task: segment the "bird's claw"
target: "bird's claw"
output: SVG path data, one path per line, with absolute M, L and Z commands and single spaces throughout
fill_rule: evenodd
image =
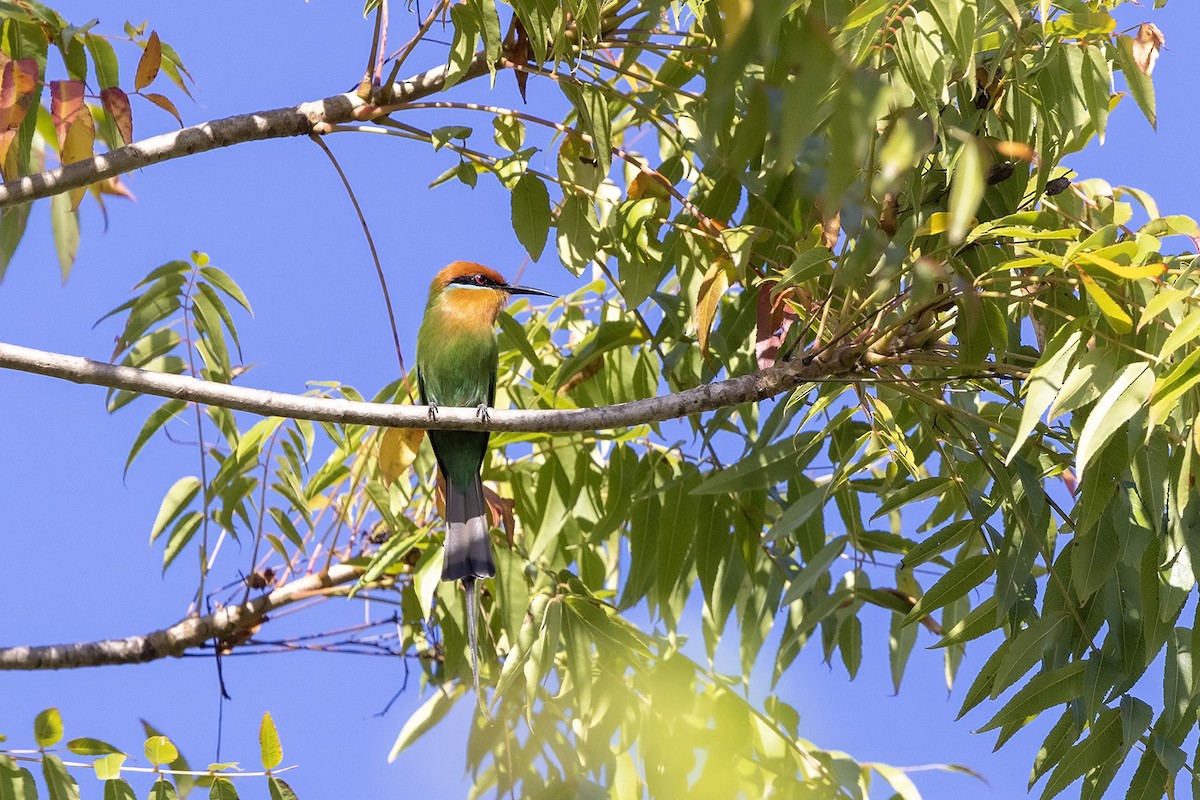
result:
M 429 403 L 428 416 L 430 421 L 437 421 L 438 416 L 439 408 L 438 404 L 434 403 Z
M 482 403 L 477 406 L 476 411 L 477 416 L 481 421 L 487 423 L 490 419 L 490 410 L 486 403 Z

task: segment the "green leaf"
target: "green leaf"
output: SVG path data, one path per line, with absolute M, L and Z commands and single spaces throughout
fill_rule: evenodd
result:
M 467 687 L 462 682 L 435 688 L 430 698 L 410 716 L 405 723 L 388 756 L 389 763 L 394 761 L 401 753 L 443 718 L 466 691 Z
M 178 800 L 178 795 L 174 786 L 165 778 L 160 778 L 152 785 L 148 800 Z
M 1157 128 L 1156 104 L 1154 87 L 1151 78 L 1138 67 L 1134 52 L 1134 40 L 1128 36 L 1117 36 L 1115 56 L 1130 92 L 1153 128 Z
M 218 777 L 213 779 L 210 787 L 209 800 L 238 800 L 238 794 L 232 782 L 228 778 Z
M 0 752 L 0 800 L 37 800 L 38 795 L 33 775 L 28 769 L 18 768 L 16 763 Z
M 1048 800 L 1058 794 L 1089 770 L 1103 765 L 1114 756 L 1121 746 L 1122 736 L 1120 714 L 1116 709 L 1105 709 L 1099 716 L 1087 737 L 1069 750 L 1051 775 L 1041 796 L 1041 800 Z
M 603 92 L 592 85 L 571 80 L 559 81 L 559 85 L 574 107 L 584 132 L 590 137 L 599 175 L 607 175 L 611 164 L 612 124 L 608 102 Z
M 912 569 L 965 542 L 981 528 L 973 519 L 965 519 L 948 524 L 908 550 L 901 562 L 901 566 L 906 569 Z
M 225 272 L 215 267 L 207 265 L 199 268 L 199 273 L 207 282 L 227 295 L 244 308 L 248 313 L 253 314 L 252 308 L 245 294 L 234 280 Z
M 889 491 L 886 498 L 881 504 L 879 509 L 872 515 L 871 520 L 875 519 L 903 506 L 940 495 L 955 483 L 951 477 L 938 476 L 919 480 Z
M 151 545 L 171 523 L 176 520 L 198 494 L 202 485 L 198 477 L 192 476 L 187 476 L 178 480 L 168 491 L 161 504 L 150 534 Z
M 986 553 L 966 558 L 953 566 L 919 599 L 913 609 L 904 619 L 905 624 L 910 624 L 954 601 L 966 596 L 970 591 L 980 585 L 995 572 L 995 559 Z
M 124 472 L 127 473 L 129 468 L 140 451 L 158 430 L 181 413 L 187 406 L 187 402 L 182 400 L 169 400 L 157 408 L 146 420 L 134 441 L 125 463 Z
M 1010 464 L 1023 446 L 1027 438 L 1062 388 L 1067 371 L 1082 339 L 1082 333 L 1073 325 L 1065 325 L 1051 340 L 1024 385 L 1025 399 L 1020 422 L 1011 447 L 1005 461 L 1006 465 Z
M 35 719 L 34 726 L 34 738 L 40 748 L 50 747 L 57 743 L 63 736 L 63 727 L 61 717 L 57 708 L 48 708 L 39 713 Z
M 1023 687 L 983 726 L 975 732 L 980 733 L 1013 725 L 1020 727 L 1051 707 L 1068 703 L 1083 693 L 1085 661 L 1076 661 L 1064 667 L 1036 675 Z
M 465 76 L 473 61 L 480 32 L 479 18 L 466 3 L 457 3 L 449 7 L 454 33 L 449 55 L 444 88 L 449 89 Z
M 67 280 L 77 254 L 80 238 L 78 212 L 71 209 L 71 199 L 68 192 L 52 195 L 50 206 L 52 230 L 63 282 Z
M 123 763 L 127 760 L 127 756 L 122 752 L 108 754 L 96 759 L 93 763 L 93 768 L 98 779 L 102 781 L 107 781 L 119 779 Z
M 269 771 L 279 766 L 283 758 L 283 752 L 275 725 L 269 712 L 264 712 L 260 725 L 259 736 L 261 759 L 264 770 Z
M 697 494 L 729 494 L 774 486 L 802 470 L 825 440 L 818 433 L 809 431 L 752 451 L 730 466 L 710 473 L 692 493 Z
M 1128 421 L 1137 412 L 1147 404 L 1154 381 L 1154 373 L 1149 362 L 1136 362 L 1122 367 L 1115 376 L 1112 383 L 1096 403 L 1089 415 L 1079 438 L 1076 453 L 1077 473 L 1082 477 L 1087 464 L 1095 453 L 1099 451 L 1112 435 Z
M 83 737 L 70 740 L 67 744 L 67 747 L 70 752 L 80 755 L 103 755 L 123 752 L 114 746 L 103 741 L 88 737 Z
M 949 220 L 947 230 L 947 237 L 951 243 L 961 242 L 973 225 L 972 221 L 981 202 L 986 188 L 985 176 L 987 156 L 983 144 L 975 137 L 963 135 L 963 144 L 959 151 L 951 180 L 949 203 Z
M 843 535 L 833 539 L 828 543 L 808 561 L 804 568 L 790 583 L 780 602 L 780 607 L 787 606 L 801 598 L 813 588 L 821 576 L 827 574 L 831 565 L 844 551 L 849 541 L 848 537 Z
M 590 199 L 583 195 L 569 194 L 564 197 L 557 221 L 557 248 L 560 259 L 565 266 L 578 276 L 596 257 L 599 245 L 600 235 L 599 224 L 594 205 Z
M 46 753 L 43 757 L 43 778 L 47 787 L 49 800 L 80 800 L 80 794 L 78 784 L 68 773 L 64 764 L 56 755 Z
M 105 781 L 103 796 L 104 800 L 136 800 L 136 795 L 131 787 L 125 780 L 118 778 Z M 152 794 L 151 800 L 155 800 Z
M 155 735 L 147 738 L 144 744 L 144 755 L 152 765 L 169 765 L 181 756 L 168 737 L 160 735 Z
M 493 121 L 494 139 L 497 145 L 513 153 L 517 152 L 523 147 L 525 136 L 525 126 L 522 120 L 512 114 L 497 114 Z
M 435 150 L 439 150 L 452 140 L 457 139 L 466 140 L 473 132 L 470 127 L 458 125 L 446 126 L 433 129 L 430 133 Z
M 269 791 L 271 800 L 297 800 L 297 796 L 288 784 L 278 777 L 270 776 L 268 780 Z
M 526 172 L 513 187 L 511 197 L 512 225 L 518 239 L 535 262 L 544 250 L 550 228 L 551 216 L 549 194 L 543 180 Z
M 1039 618 L 1013 637 L 1011 646 L 998 668 L 991 689 L 991 698 L 995 698 L 1029 671 L 1040 660 L 1047 649 L 1060 633 L 1060 628 L 1066 620 L 1064 611 Z

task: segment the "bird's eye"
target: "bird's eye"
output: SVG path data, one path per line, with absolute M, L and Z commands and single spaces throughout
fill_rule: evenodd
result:
M 474 283 L 479 286 L 484 286 L 488 285 L 488 281 L 486 276 L 482 274 L 476 274 L 473 278 Z

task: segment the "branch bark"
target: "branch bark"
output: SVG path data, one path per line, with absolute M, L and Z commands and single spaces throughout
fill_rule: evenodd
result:
M 313 592 L 356 581 L 363 571 L 360 566 L 334 565 L 327 572 L 305 576 L 241 605 L 224 607 L 209 615 L 185 619 L 169 627 L 147 634 L 118 639 L 45 646 L 21 646 L 0 648 L 0 671 L 35 670 L 50 670 L 141 663 L 168 657 L 179 657 L 187 650 L 214 639 L 220 640 L 261 623 L 274 610 L 309 597 Z
M 433 417 L 428 406 L 394 405 L 288 394 L 236 386 L 94 361 L 89 359 L 0 343 L 0 367 L 66 380 L 221 407 L 267 416 L 401 428 L 519 432 L 577 432 L 625 428 L 673 419 L 773 397 L 804 383 L 843 378 L 866 368 L 867 347 L 858 344 L 835 347 L 780 366 L 666 395 L 602 407 L 558 410 L 492 410 L 482 419 L 476 409 L 441 407 Z
M 373 106 L 353 92 L 304 103 L 293 107 L 227 117 L 142 140 L 94 157 L 57 168 L 14 179 L 0 185 L 0 208 L 57 194 L 161 162 L 245 142 L 322 133 L 329 126 L 379 116 L 390 109 Z M 445 86 L 447 67 L 443 65 L 392 85 L 391 103 L 411 102 L 439 91 Z M 478 77 L 488 72 L 486 53 L 480 51 L 459 82 Z

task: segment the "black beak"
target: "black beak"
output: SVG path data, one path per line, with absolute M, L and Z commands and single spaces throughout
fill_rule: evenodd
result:
M 506 286 L 502 288 L 510 295 L 528 295 L 550 297 L 557 297 L 553 294 L 536 288 L 517 286 Z

